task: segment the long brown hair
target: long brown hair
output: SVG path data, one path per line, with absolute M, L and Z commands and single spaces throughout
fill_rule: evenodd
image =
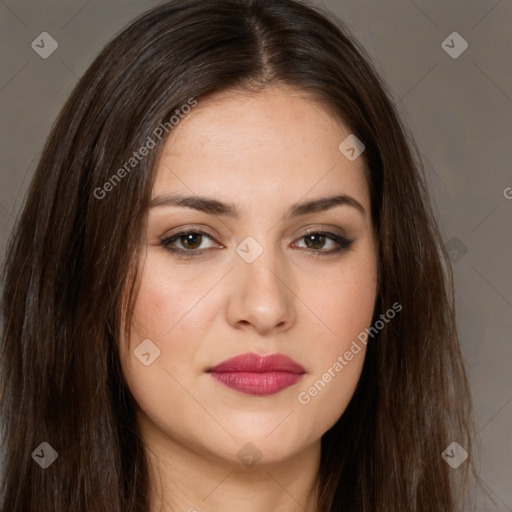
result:
M 193 97 L 198 101 L 210 94 L 234 88 L 254 91 L 281 83 L 309 93 L 365 143 L 364 159 L 379 247 L 379 286 L 375 320 L 397 301 L 403 310 L 369 342 L 362 375 L 350 404 L 337 423 L 322 437 L 319 512 L 448 512 L 461 510 L 465 483 L 472 470 L 470 395 L 456 330 L 451 268 L 429 201 L 418 150 L 399 119 L 386 88 L 374 70 L 370 58 L 341 23 L 322 10 L 291 0 L 178 0 L 161 5 L 139 17 L 101 52 L 76 86 L 53 127 L 41 157 L 22 212 L 9 242 L 3 277 L 0 409 L 3 467 L 1 511 L 78 512 L 148 512 L 149 468 L 136 420 L 134 401 L 122 378 L 117 347 L 123 328 L 128 332 L 137 288 L 137 265 L 156 165 L 165 137 L 118 181 L 107 183 L 160 126 Z M 454 471 L 440 455 L 453 440 L 469 452 L 469 459 Z M 58 460 L 43 470 L 30 455 L 44 441 L 58 452 Z

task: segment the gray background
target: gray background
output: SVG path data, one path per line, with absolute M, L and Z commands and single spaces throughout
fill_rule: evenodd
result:
M 498 504 L 495 509 L 483 497 L 477 507 L 482 510 L 512 511 L 512 442 L 511 312 L 512 304 L 511 240 L 512 212 L 511 135 L 512 129 L 512 0 L 429 1 L 411 0 L 361 1 L 325 0 L 322 4 L 340 17 L 369 52 L 377 69 L 388 83 L 399 111 L 416 140 L 426 164 L 427 174 L 443 235 L 451 251 L 455 271 L 459 329 L 472 387 L 480 450 L 479 471 Z M 0 251 L 3 256 L 8 235 L 18 214 L 43 145 L 54 119 L 71 89 L 99 51 L 131 19 L 161 2 L 145 0 L 118 1 L 82 0 L 48 1 L 0 0 L 0 39 L 1 43 L 0 112 L 1 173 L 0 178 Z M 44 30 L 57 40 L 59 47 L 49 58 L 43 59 L 31 48 L 31 44 Z M 454 60 L 440 45 L 455 30 L 468 42 L 468 49 Z

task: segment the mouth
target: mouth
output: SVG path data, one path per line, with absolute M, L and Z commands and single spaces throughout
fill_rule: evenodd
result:
M 297 383 L 306 373 L 302 366 L 290 358 L 282 354 L 274 354 L 263 356 L 252 353 L 248 353 L 231 358 L 207 370 L 214 380 L 236 391 L 247 394 L 263 396 L 274 394 Z

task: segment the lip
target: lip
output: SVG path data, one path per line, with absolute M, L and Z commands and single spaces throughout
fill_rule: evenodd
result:
M 305 373 L 305 369 L 292 359 L 282 354 L 272 354 L 263 356 L 253 353 L 247 353 L 226 360 L 207 370 L 216 381 L 230 388 L 242 393 L 263 396 L 274 394 L 298 382 Z

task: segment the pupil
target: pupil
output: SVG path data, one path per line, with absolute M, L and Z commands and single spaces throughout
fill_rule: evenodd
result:
M 309 247 L 318 248 L 322 248 L 323 244 L 325 240 L 325 235 L 317 234 L 311 234 L 306 237 L 306 242 L 308 246 Z
M 186 234 L 188 235 L 184 235 L 185 241 L 184 245 L 188 247 L 193 249 L 197 247 L 190 247 L 196 245 L 200 245 L 200 239 L 201 235 L 199 234 Z M 198 244 L 198 240 L 199 238 L 199 242 Z

